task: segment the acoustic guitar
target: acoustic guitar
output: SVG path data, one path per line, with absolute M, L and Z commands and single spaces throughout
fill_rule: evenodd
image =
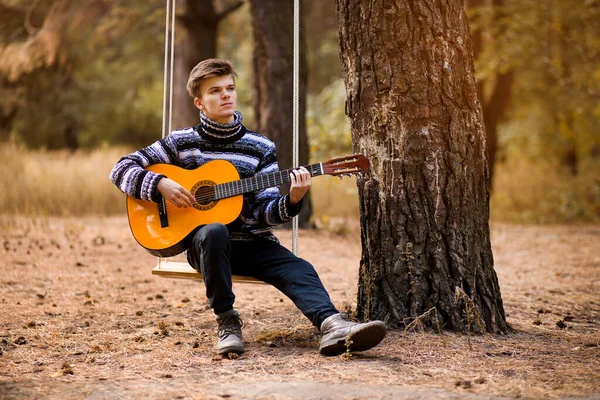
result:
M 193 230 L 202 225 L 213 223 L 229 224 L 239 217 L 243 208 L 243 194 L 258 191 L 263 189 L 288 183 L 291 169 L 241 179 L 237 170 L 233 164 L 224 160 L 212 160 L 193 170 L 188 170 L 169 164 L 158 164 L 147 166 L 147 170 L 167 176 L 191 192 L 197 200 L 193 207 L 179 208 L 163 198 L 159 203 L 142 200 L 127 196 L 127 211 L 130 228 L 136 241 L 151 254 L 162 257 L 170 257 L 185 251 L 183 241 Z M 341 176 L 349 176 L 367 171 L 369 167 L 369 160 L 363 155 L 353 155 L 331 159 L 326 162 L 305 166 L 312 176 L 326 175 Z

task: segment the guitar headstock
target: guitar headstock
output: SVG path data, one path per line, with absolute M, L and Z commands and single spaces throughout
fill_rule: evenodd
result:
M 368 171 L 370 164 L 368 158 L 361 154 L 355 154 L 342 157 L 338 157 L 322 163 L 323 169 L 323 173 L 335 176 L 343 177 L 344 176 L 350 176 Z

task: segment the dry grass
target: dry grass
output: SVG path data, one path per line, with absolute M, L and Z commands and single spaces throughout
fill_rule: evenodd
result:
M 121 214 L 124 209 L 124 196 L 108 181 L 108 175 L 115 162 L 129 150 L 122 148 L 104 148 L 91 151 L 67 152 L 30 151 L 13 144 L 0 145 L 0 209 L 6 214 L 68 216 Z M 508 163 L 498 165 L 494 191 L 491 201 L 492 220 L 515 223 L 543 223 L 600 222 L 600 166 L 594 165 L 582 166 L 580 175 L 572 177 L 544 162 L 534 164 L 518 158 Z M 314 224 L 324 229 L 343 234 L 349 229 L 348 221 L 358 218 L 358 194 L 355 179 L 324 176 L 314 179 L 311 191 L 314 209 Z
M 546 224 L 561 223 L 600 222 L 600 163 L 582 165 L 577 176 L 570 175 L 566 170 L 562 170 L 546 160 L 541 160 L 537 163 L 522 159 L 515 158 L 506 163 L 498 165 L 494 184 L 495 189 L 491 199 L 491 220 L 515 223 L 541 223 Z
M 0 390 L 9 398 L 79 398 L 102 393 L 108 398 L 210 398 L 207 393 L 219 394 L 233 382 L 248 393 L 240 398 L 252 398 L 251 385 L 281 382 L 324 382 L 339 392 L 321 394 L 324 399 L 353 394 L 344 390 L 345 383 L 382 389 L 405 387 L 417 395 L 420 391 L 439 389 L 458 395 L 472 393 L 488 397 L 497 395 L 542 399 L 600 395 L 600 302 L 597 295 L 600 289 L 600 226 L 561 227 L 491 226 L 496 267 L 508 319 L 515 333 L 499 336 L 450 333 L 392 331 L 378 348 L 351 357 L 325 358 L 317 354 L 317 333 L 289 300 L 270 286 L 236 285 L 237 306 L 245 323 L 244 336 L 248 352 L 234 361 L 215 357 L 216 323 L 205 301 L 203 285 L 196 282 L 155 278 L 149 272 L 155 261 L 132 241 L 123 217 L 107 218 L 55 218 L 33 219 L 9 217 L 0 220 L 4 272 L 0 278 Z M 354 307 L 361 241 L 354 227 L 344 237 L 325 231 L 300 231 L 300 252 L 314 264 L 337 307 L 346 310 Z M 283 243 L 290 245 L 289 231 L 280 233 Z
M 313 179 L 311 187 L 311 194 L 313 203 L 313 207 L 315 211 L 314 216 L 322 226 L 328 228 L 333 231 L 338 231 L 347 229 L 346 223 L 340 224 L 340 221 L 357 220 L 359 213 L 359 206 L 358 189 L 356 183 L 356 178 L 346 178 L 340 179 L 336 177 L 325 176 Z
M 0 168 L 0 208 L 3 213 L 38 216 L 42 215 L 75 216 L 93 214 L 108 215 L 125 211 L 125 197 L 108 180 L 110 169 L 127 150 L 115 148 L 107 148 L 90 151 L 70 152 L 66 151 L 30 151 L 13 144 L 0 145 L 0 157 L 2 161 Z
M 130 151 L 123 148 L 104 148 L 91 151 L 70 152 L 66 151 L 32 151 L 13 144 L 0 145 L 0 157 L 2 161 L 0 168 L 0 209 L 3 213 L 34 216 L 46 215 L 61 216 L 106 215 L 122 214 L 125 209 L 124 195 L 108 180 L 109 172 L 119 158 Z M 343 181 L 327 176 L 314 179 L 312 191 L 315 213 L 315 223 L 324 228 L 342 232 L 347 229 L 344 218 L 356 219 L 358 212 L 358 199 L 355 181 L 346 177 Z

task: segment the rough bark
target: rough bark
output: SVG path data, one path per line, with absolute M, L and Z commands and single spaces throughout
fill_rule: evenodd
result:
M 217 41 L 218 25 L 220 20 L 243 4 L 241 1 L 230 2 L 222 9 L 216 8 L 212 0 L 184 0 L 177 3 L 177 21 L 175 47 L 173 101 L 173 129 L 190 126 L 198 123 L 198 111 L 186 90 L 186 86 L 190 71 L 199 62 L 208 58 L 213 58 L 217 56 Z
M 253 59 L 254 73 L 254 92 L 253 99 L 256 125 L 254 129 L 274 141 L 276 145 L 279 165 L 281 169 L 291 168 L 293 164 L 293 23 L 293 1 L 282 2 L 277 0 L 250 0 L 255 51 Z M 309 164 L 309 148 L 305 122 L 307 69 L 304 39 L 301 27 L 299 74 L 299 165 Z M 310 192 L 305 197 L 302 211 L 299 217 L 299 225 L 306 228 L 312 212 Z M 282 187 L 282 191 L 287 191 L 289 187 Z
M 474 313 L 483 319 L 483 329 L 492 332 L 506 332 L 507 327 L 490 244 L 488 175 L 483 118 L 474 80 L 472 44 L 467 20 L 461 0 L 438 1 L 426 0 L 401 2 L 336 0 L 340 41 L 340 55 L 347 93 L 346 112 L 350 119 L 355 151 L 365 154 L 371 159 L 371 175 L 358 181 L 360 195 L 362 255 L 359 278 L 358 315 L 361 319 L 382 318 L 389 326 L 398 327 L 435 307 L 443 328 L 452 330 L 477 329 Z M 456 288 L 463 291 L 474 303 L 476 312 L 465 317 L 465 297 L 457 301 Z

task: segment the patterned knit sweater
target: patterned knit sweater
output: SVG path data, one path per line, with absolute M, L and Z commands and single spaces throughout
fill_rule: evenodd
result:
M 121 158 L 110 173 L 110 179 L 121 191 L 135 198 L 158 202 L 162 198 L 157 188 L 158 181 L 165 176 L 143 169 L 151 164 L 168 163 L 187 169 L 194 169 L 211 160 L 220 159 L 229 161 L 236 167 L 242 179 L 261 174 L 278 172 L 275 145 L 271 140 L 257 133 L 250 131 L 242 125 L 242 115 L 236 110 L 232 124 L 224 125 L 214 122 L 201 113 L 200 124 L 180 130 L 173 131 L 171 134 L 147 147 Z M 289 221 L 300 212 L 302 202 L 292 206 L 288 195 L 281 196 L 278 187 L 270 187 L 257 192 L 243 195 L 248 206 L 245 224 L 230 225 L 230 236 L 232 240 L 250 240 L 262 237 L 277 241 L 273 233 L 274 226 Z

